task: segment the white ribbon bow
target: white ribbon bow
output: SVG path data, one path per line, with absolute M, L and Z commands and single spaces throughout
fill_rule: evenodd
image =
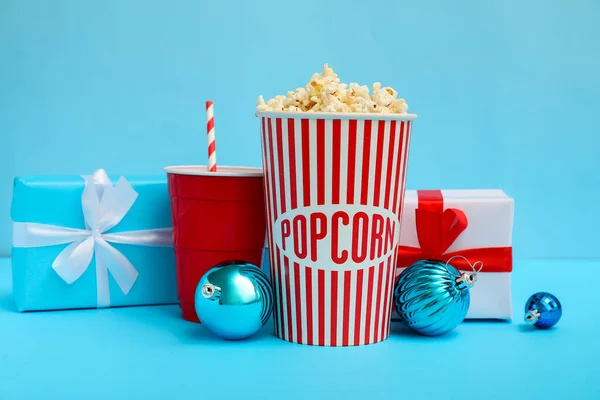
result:
M 82 276 L 95 256 L 97 288 L 97 308 L 110 307 L 110 296 L 108 276 L 108 270 L 124 294 L 128 294 L 138 277 L 138 272 L 128 259 L 119 251 L 107 242 L 116 243 L 167 247 L 172 246 L 172 228 L 165 228 L 113 233 L 104 233 L 118 224 L 128 212 L 137 198 L 138 194 L 124 177 L 120 177 L 114 188 L 105 170 L 99 169 L 91 176 L 82 176 L 85 181 L 85 187 L 82 196 L 82 205 L 86 228 L 85 230 L 52 225 L 24 222 L 15 222 L 13 228 L 13 246 L 30 248 L 70 243 L 54 260 L 52 267 L 66 283 L 71 284 Z

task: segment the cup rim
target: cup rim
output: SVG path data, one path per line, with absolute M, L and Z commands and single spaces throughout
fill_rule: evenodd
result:
M 248 177 L 256 177 L 263 176 L 263 169 L 258 167 L 232 166 L 217 166 L 217 172 L 212 172 L 208 171 L 208 166 L 204 165 L 176 165 L 174 166 L 170 166 L 164 167 L 164 171 L 169 174 L 181 175 L 202 176 L 231 177 L 247 176 Z
M 257 111 L 255 114 L 256 117 L 265 117 L 291 119 L 322 119 L 329 120 L 333 119 L 350 120 L 385 120 L 408 121 L 412 121 L 417 119 L 417 114 L 396 114 L 366 113 L 347 113 L 341 112 L 337 113 L 329 112 L 307 112 L 273 111 Z

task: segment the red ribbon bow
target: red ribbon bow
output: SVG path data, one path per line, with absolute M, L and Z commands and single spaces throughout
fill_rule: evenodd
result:
M 408 246 L 399 246 L 397 268 L 407 267 L 420 260 L 429 259 L 435 259 L 447 262 L 451 257 L 460 255 L 468 259 L 458 258 L 452 259 L 452 265 L 459 270 L 472 270 L 467 260 L 473 263 L 480 260 L 483 264 L 483 272 L 512 272 L 512 247 L 501 247 L 466 249 L 448 253 L 447 251 L 464 230 L 468 228 L 468 221 L 464 212 L 458 209 L 452 208 L 444 209 L 443 197 L 440 190 L 423 190 L 418 192 L 418 206 L 415 211 L 417 235 L 420 247 L 416 248 Z

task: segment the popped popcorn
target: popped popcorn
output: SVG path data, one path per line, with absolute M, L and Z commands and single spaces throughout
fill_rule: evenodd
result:
M 303 88 L 298 88 L 294 91 L 288 91 L 285 96 L 279 95 L 265 102 L 262 96 L 257 97 L 256 111 L 312 112 L 324 112 L 333 113 L 337 112 L 352 113 L 388 113 L 405 114 L 408 110 L 408 106 L 404 98 L 397 98 L 398 94 L 396 90 L 390 87 L 382 87 L 381 83 L 377 82 L 372 85 L 372 94 L 367 86 L 354 83 L 347 84 L 341 83 L 339 78 L 332 68 L 325 64 L 322 72 L 313 74 L 307 85 Z

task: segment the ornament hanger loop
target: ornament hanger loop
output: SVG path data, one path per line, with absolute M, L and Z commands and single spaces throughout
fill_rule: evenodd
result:
M 451 260 L 455 258 L 461 258 L 465 260 L 469 265 L 472 269 L 475 274 L 479 273 L 483 268 L 484 265 L 482 261 L 476 261 L 475 263 L 471 264 L 471 262 L 465 257 L 461 255 L 455 255 L 448 259 L 446 263 L 446 270 Z M 475 268 L 479 265 L 479 269 Z

